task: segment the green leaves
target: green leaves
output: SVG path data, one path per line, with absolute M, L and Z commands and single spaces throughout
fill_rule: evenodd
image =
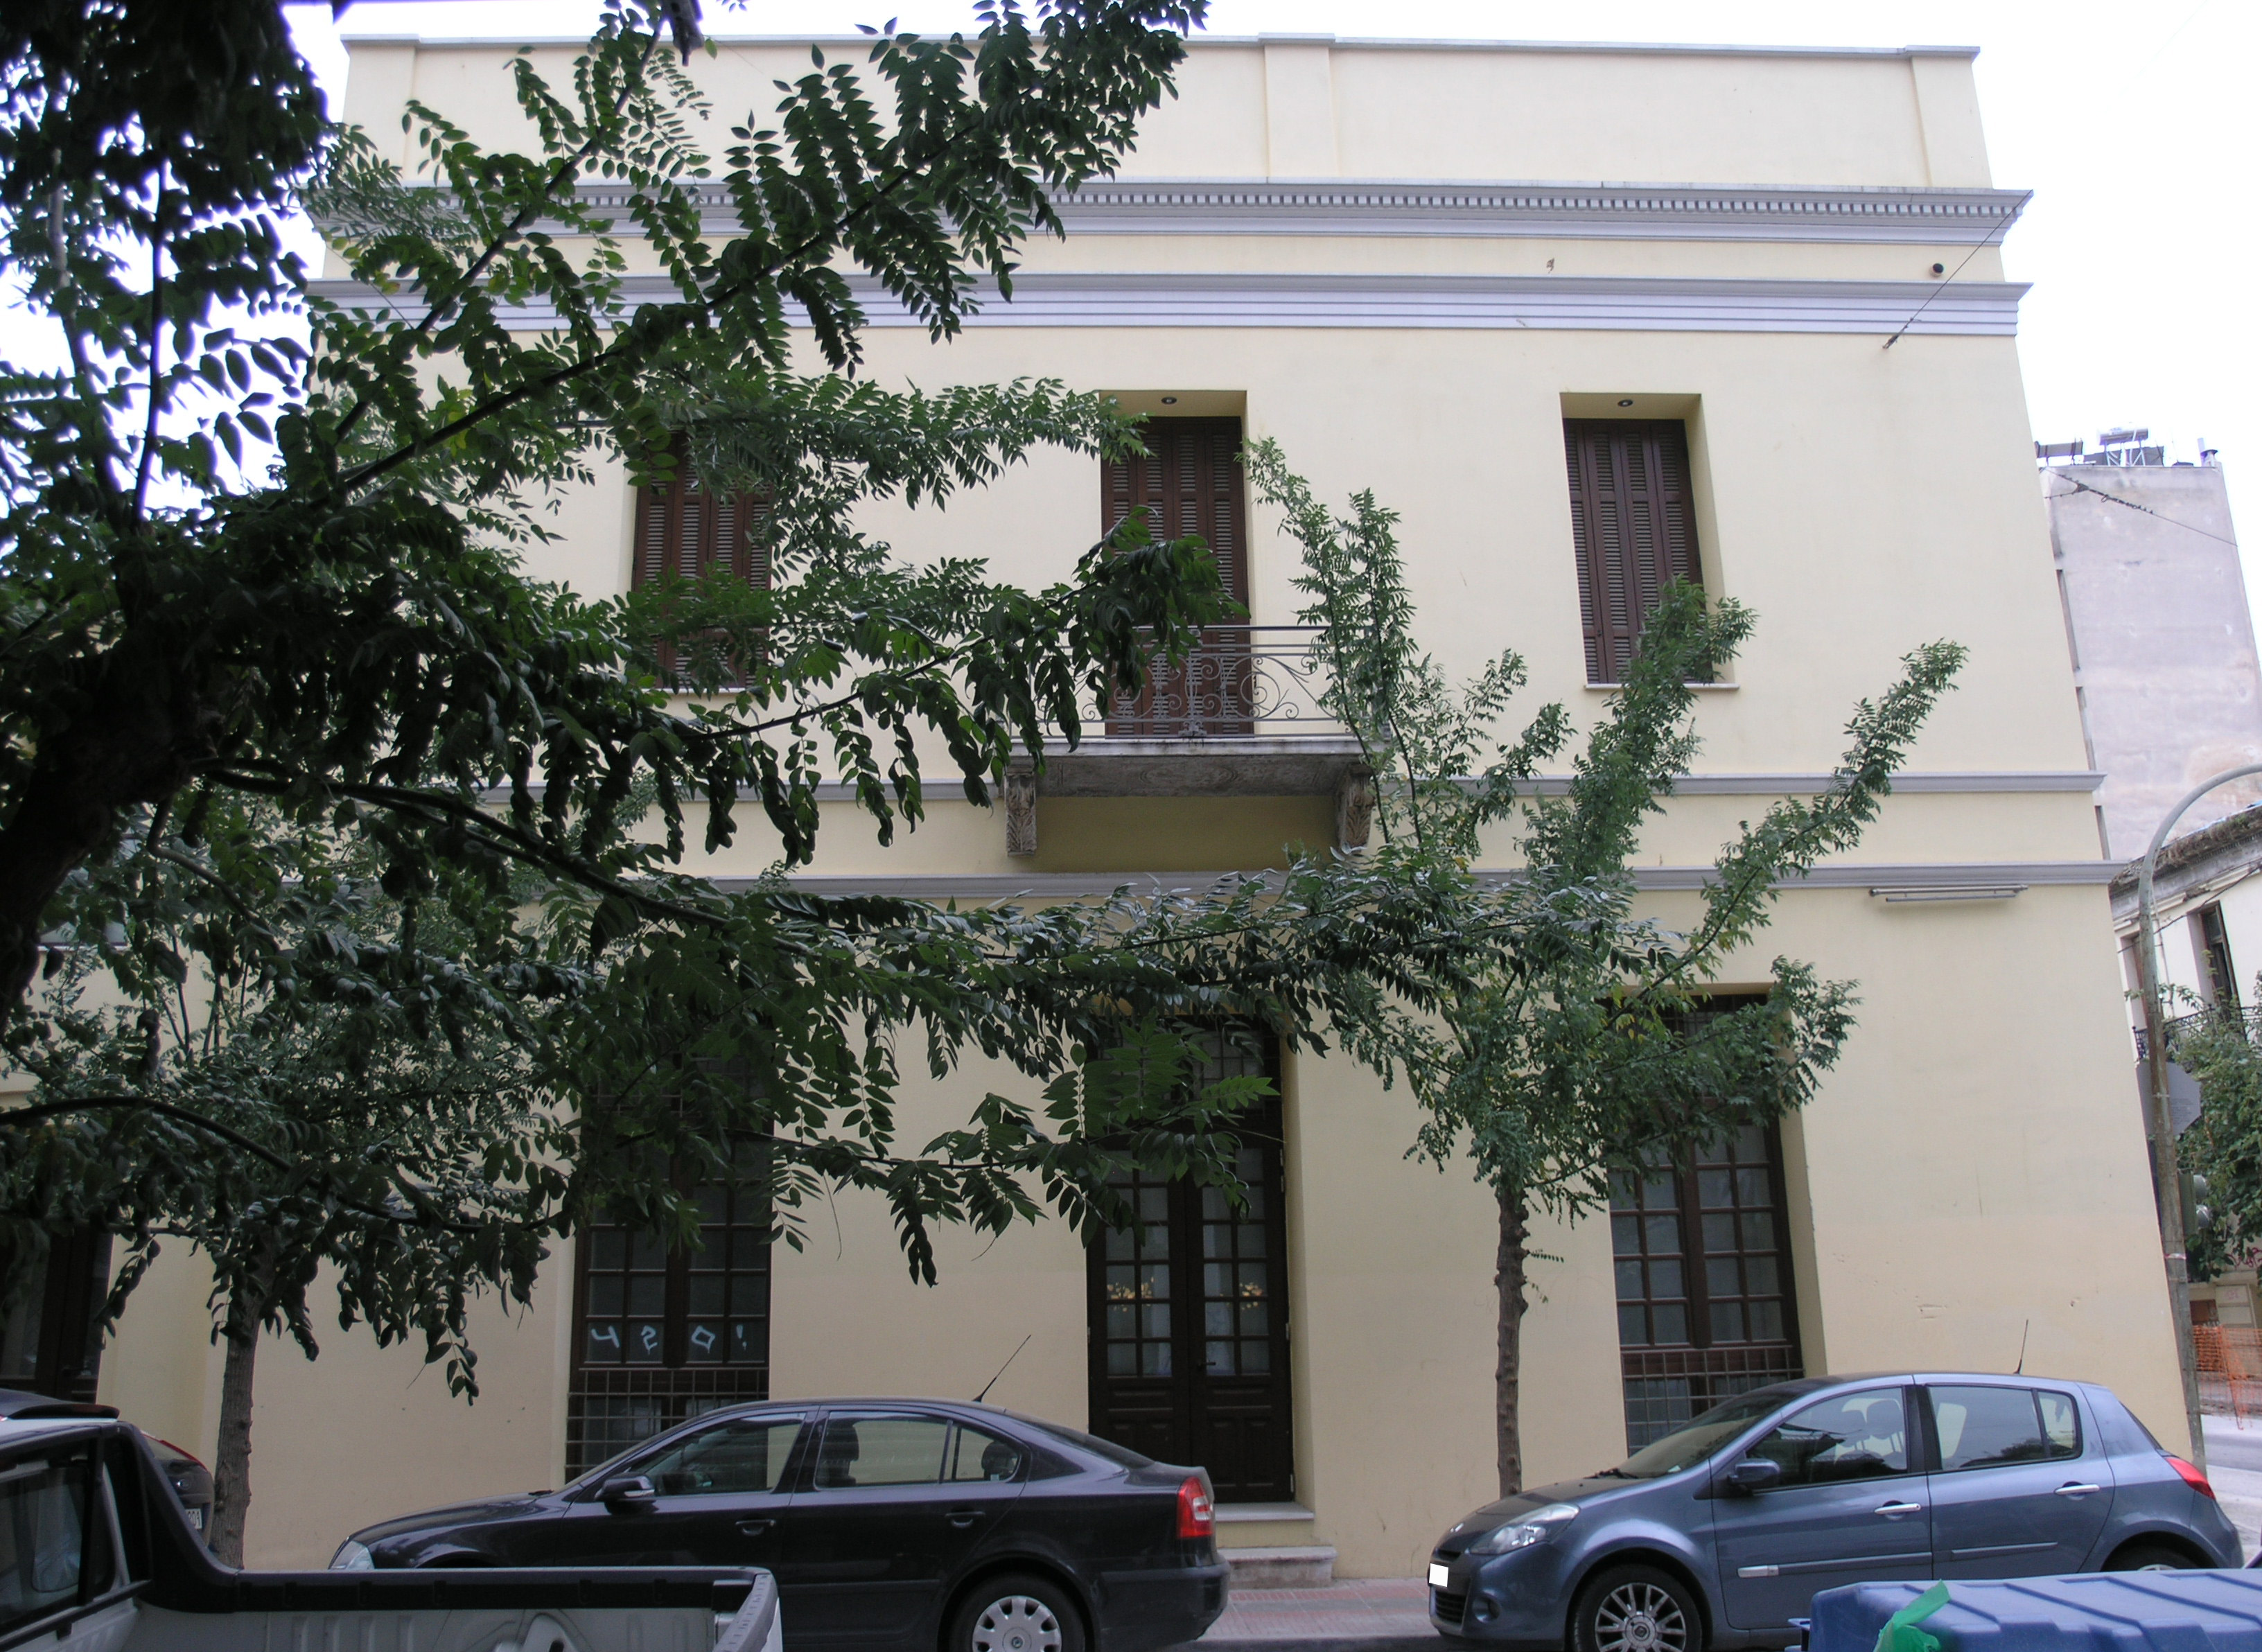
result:
M 2212 1222 L 2186 1234 L 2194 1277 L 2205 1280 L 2250 1264 L 2258 1244 L 2262 1244 L 2262 1052 L 2254 1042 L 2252 1025 L 2234 999 L 2226 997 L 2194 1017 L 2178 1023 L 2170 1047 L 2173 1059 L 2196 1079 L 2203 1100 L 2200 1115 L 2178 1140 L 2179 1160 L 2185 1170 L 2204 1179 Z
M 1784 798 L 1720 852 L 1698 926 L 1682 933 L 1637 913 L 1632 865 L 1641 832 L 1698 754 L 1693 683 L 1714 680 L 1753 630 L 1748 610 L 1681 584 L 1662 592 L 1624 684 L 1573 756 L 1569 787 L 1560 797 L 1524 794 L 1534 768 L 1567 746 L 1572 727 L 1561 705 L 1545 706 L 1513 743 L 1494 734 L 1524 670 L 1508 653 L 1459 687 L 1417 645 L 1393 514 L 1363 492 L 1342 516 L 1320 505 L 1274 444 L 1257 444 L 1247 455 L 1252 480 L 1303 551 L 1306 622 L 1322 627 L 1313 659 L 1334 675 L 1328 709 L 1352 728 L 1377 775 L 1385 844 L 1365 857 L 1376 875 L 1427 878 L 1455 915 L 1437 919 L 1444 933 L 1506 936 L 1499 949 L 1456 960 L 1471 976 L 1426 1021 L 1405 1016 L 1382 994 L 1356 1007 L 1345 1044 L 1386 1071 L 1403 1071 L 1427 1112 L 1417 1151 L 1442 1165 L 1466 1156 L 1518 1216 L 1529 1205 L 1574 1215 L 1607 1199 L 1610 1175 L 1794 1110 L 1810 1099 L 1852 1028 L 1852 984 L 1821 980 L 1810 965 L 1777 958 L 1765 996 L 1724 1006 L 1710 985 L 1767 924 L 1776 886 L 1857 843 L 1928 712 L 1963 661 L 1959 646 L 1934 643 L 1906 656 L 1904 676 L 1880 701 L 1861 703 L 1848 727 L 1851 744 L 1828 790 L 1812 802 Z M 1470 875 L 1488 827 L 1509 826 L 1522 864 L 1491 888 Z
M 103 0 L 87 0 L 1 42 L 17 93 L 0 138 L 15 168 L 0 220 L 33 296 L 75 348 L 69 373 L 0 378 L 0 1016 L 29 981 L 43 907 L 70 870 L 104 855 L 126 812 L 205 783 L 273 800 L 302 823 L 347 818 L 384 848 L 404 889 L 443 861 L 537 867 L 609 895 L 598 944 L 662 912 L 624 885 L 685 852 L 687 812 L 703 804 L 706 844 L 732 842 L 741 790 L 759 795 L 789 864 L 813 852 L 818 784 L 847 780 L 885 837 L 919 810 L 918 751 L 935 735 L 971 795 L 1051 732 L 1074 739 L 1094 698 L 1221 610 L 1198 548 L 1148 546 L 1135 528 L 1048 593 L 998 588 L 974 565 L 911 567 L 854 526 L 858 503 L 895 495 L 929 508 L 1044 444 L 1113 451 L 1135 439 L 1120 415 L 1049 383 L 889 396 L 839 375 L 789 372 L 793 329 L 806 326 L 833 369 L 854 367 L 863 317 L 845 273 L 853 268 L 947 335 L 975 305 L 981 274 L 1007 284 L 1023 237 L 1057 227 L 1048 193 L 1112 167 L 1178 62 L 1199 4 L 1116 0 L 991 12 L 975 37 L 875 36 L 868 61 L 810 75 L 720 159 L 698 147 L 702 102 L 641 0 L 613 0 L 565 85 L 521 61 L 511 83 L 534 141 L 521 151 L 488 149 L 435 108 L 408 111 L 415 172 L 405 176 L 357 134 L 318 130 L 312 90 L 267 6 L 223 10 L 184 55 L 244 54 L 202 91 L 143 53 L 175 47 Z M 550 538 L 545 503 L 616 456 L 641 473 L 687 431 L 695 460 L 759 473 L 775 494 L 771 592 L 592 603 L 527 581 L 515 552 Z M 311 295 L 265 214 L 303 198 L 371 300 L 362 307 Z M 751 639 L 693 674 L 724 703 L 696 713 L 666 696 L 652 667 L 676 617 L 678 638 Z M 78 138 L 131 119 L 133 98 L 149 102 L 149 147 L 93 157 Z M 657 845 L 622 841 L 617 812 L 642 787 L 664 814 Z M 630 242 L 665 285 L 630 296 Z M 601 178 L 622 203 L 601 212 L 577 191 Z M 723 682 L 753 660 L 773 662 L 759 682 Z

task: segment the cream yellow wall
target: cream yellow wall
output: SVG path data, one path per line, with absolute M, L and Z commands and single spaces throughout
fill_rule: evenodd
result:
M 1881 186 L 1982 185 L 1989 183 L 1967 53 L 1794 54 L 1490 47 L 1428 48 L 1300 40 L 1259 42 L 1197 40 L 1178 76 L 1179 97 L 1149 114 L 1124 177 L 1607 180 Z M 374 35 L 355 40 L 344 114 L 406 162 L 413 156 L 398 119 L 408 95 L 442 110 L 485 145 L 522 141 L 508 69 L 516 42 L 414 47 Z M 774 40 L 720 42 L 715 58 L 694 57 L 688 70 L 714 106 L 708 126 L 719 149 L 731 125 L 767 122 L 780 97 L 772 83 L 812 72 L 807 45 Z M 574 45 L 551 41 L 534 47 L 531 59 L 553 84 L 569 85 Z M 832 58 L 861 63 L 867 44 L 829 41 Z
M 1701 698 L 1702 773 L 1812 774 L 1833 765 L 1853 703 L 1888 683 L 1906 649 L 1953 637 L 1972 657 L 1909 764 L 1917 772 L 2078 771 L 2086 766 L 2011 339 L 1864 334 L 1449 328 L 1039 328 L 976 323 L 944 350 L 911 328 L 868 334 L 870 377 L 929 386 L 1043 374 L 1151 408 L 1237 408 L 1332 498 L 1370 485 L 1404 516 L 1402 536 L 1424 639 L 1456 674 L 1515 646 L 1531 666 L 1526 707 L 1560 698 L 1582 722 L 1603 713 L 1582 663 L 1560 421 L 1635 398 L 1633 415 L 1689 421 L 1708 587 L 1752 605 L 1761 624 L 1728 689 Z M 1860 1027 L 1815 1105 L 1784 1131 L 1804 1346 L 1809 1370 L 2012 1366 L 2110 1382 L 2172 1443 L 2180 1414 L 2104 890 L 2039 885 L 2009 900 L 1889 906 L 1859 888 L 1796 891 L 1733 978 L 1758 983 L 1777 950 L 1861 983 Z M 1968 60 L 1957 55 L 1403 49 L 1245 41 L 1197 45 L 1177 101 L 1149 121 L 1128 174 L 1978 186 L 1990 181 Z M 1403 1096 L 1338 1058 L 1293 1060 L 1285 1078 L 1298 1491 L 1313 1520 L 1235 1528 L 1232 1540 L 1332 1543 L 1345 1575 L 1410 1575 L 1441 1527 L 1491 1494 L 1495 1208 L 1465 1172 L 1408 1161 L 1416 1121 Z M 480 1405 L 466 1411 L 414 1357 L 334 1331 L 316 1367 L 273 1345 L 262 1369 L 256 1557 L 316 1564 L 353 1525 L 446 1497 L 551 1483 L 562 1446 L 564 1260 L 522 1323 L 485 1322 Z M 914 1287 L 877 1201 L 846 1196 L 803 1212 L 805 1250 L 777 1252 L 772 1384 L 780 1397 L 869 1391 L 970 1396 L 1027 1335 L 993 1399 L 1074 1424 L 1086 1421 L 1084 1252 L 1063 1225 L 939 1237 L 941 1283 Z M 1041 271 L 1614 275 L 1912 280 L 1953 246 L 1591 239 L 1094 235 L 1031 250 Z M 929 820 L 884 852 L 850 804 L 825 804 L 820 875 L 1219 870 L 1276 863 L 1281 843 L 1326 833 L 1326 799 L 1045 799 L 1036 860 L 1009 859 L 997 814 L 965 804 L 939 764 Z M 1609 1231 L 1593 1221 L 1538 1224 L 1524 1343 L 1525 1457 L 1535 1482 L 1592 1469 L 1624 1448 Z M 984 556 L 1000 578 L 1038 584 L 1064 576 L 1099 526 L 1096 464 L 1047 452 L 940 513 L 875 506 L 865 520 L 907 557 Z M 1855 858 L 1867 863 L 2080 861 L 2098 854 L 2086 794 L 2008 791 L 1896 796 Z M 135 1306 L 104 1372 L 120 1404 L 209 1433 L 217 1381 L 192 1266 L 173 1265 Z M 501 48 L 357 45 L 346 112 L 389 145 L 412 92 L 496 141 L 513 132 Z M 630 502 L 616 467 L 561 495 L 534 569 L 595 595 L 625 584 Z M 1766 797 L 1680 797 L 1644 836 L 1643 864 L 1704 863 Z M 725 126 L 807 66 L 805 48 L 738 42 L 694 65 Z M 1260 511 L 1250 550 L 1255 621 L 1292 622 L 1295 556 Z M 960 1121 L 997 1071 L 976 1063 L 905 1096 L 904 1139 Z M 702 869 L 758 872 L 775 846 L 751 812 L 740 844 Z M 1669 922 L 1694 914 L 1691 897 L 1650 903 Z M 2000 278 L 1985 250 L 1966 278 Z
M 2086 765 L 2041 510 L 2032 487 L 2017 366 L 2008 339 L 1906 337 L 1890 353 L 1863 335 L 1345 329 L 1327 334 L 1324 350 L 1295 329 L 974 329 L 943 352 L 902 330 L 870 335 L 875 377 L 991 382 L 1038 372 L 1102 390 L 1245 389 L 1249 435 L 1272 438 L 1330 496 L 1372 485 L 1395 509 L 1425 640 L 1451 671 L 1471 673 L 1502 647 L 1520 650 L 1531 668 L 1526 706 L 1560 697 L 1583 720 L 1603 709 L 1586 687 L 1560 435 L 1563 397 L 1597 390 L 1694 397 L 1703 438 L 1717 587 L 1756 610 L 1759 629 L 1733 670 L 1735 691 L 1705 696 L 1697 718 L 1706 745 L 1700 772 L 1812 772 L 1828 768 L 1843 747 L 1842 721 L 1858 698 L 1884 689 L 1908 649 L 1946 637 L 1970 649 L 1970 663 L 1929 726 L 1913 768 L 1929 770 L 2081 770 Z M 1097 465 L 1086 457 L 1048 451 L 942 510 L 875 507 L 865 520 L 907 557 L 984 556 L 999 577 L 1039 583 L 1063 577 L 1099 529 Z M 566 499 L 558 522 L 565 543 L 534 552 L 529 566 L 556 578 L 623 580 L 627 506 L 616 471 L 609 484 Z M 1260 509 L 1251 537 L 1251 618 L 1259 624 L 1294 623 L 1296 552 Z M 2088 821 L 2086 801 L 2057 804 Z
M 376 1519 L 442 1504 L 557 1485 L 564 1446 L 562 1292 L 543 1289 L 529 1309 L 513 1313 L 493 1302 L 473 1308 L 470 1326 L 481 1393 L 474 1404 L 449 1396 L 443 1367 L 423 1365 L 421 1342 L 379 1350 L 366 1327 L 339 1328 L 334 1294 L 319 1285 L 311 1297 L 321 1358 L 310 1363 L 287 1334 L 263 1336 L 255 1370 L 250 1512 L 246 1534 L 246 1564 L 260 1569 L 323 1569 L 345 1536 Z M 102 1358 L 98 1397 L 133 1423 L 212 1463 L 215 1455 L 223 1358 L 209 1339 L 209 1269 L 194 1255 L 174 1246 L 143 1280 Z M 570 1254 L 554 1259 L 548 1279 L 571 1278 Z

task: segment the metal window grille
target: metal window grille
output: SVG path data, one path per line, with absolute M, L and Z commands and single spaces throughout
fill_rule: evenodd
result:
M 657 1238 L 609 1223 L 593 1224 L 581 1235 L 577 1271 L 575 1343 L 568 1412 L 566 1471 L 573 1477 L 652 1436 L 717 1408 L 768 1397 L 771 1214 L 764 1190 L 714 1185 L 700 1190 L 702 1245 L 669 1250 Z
M 1720 1402 L 1748 1389 L 1801 1375 L 1777 1133 L 1747 1126 L 1680 1162 L 1660 1160 L 1640 1175 L 1620 1173 L 1612 1179 L 1611 1205 L 1628 1449 L 1636 1450 Z

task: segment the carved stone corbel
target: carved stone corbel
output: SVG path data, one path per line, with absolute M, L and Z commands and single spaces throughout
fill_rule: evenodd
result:
M 1038 842 L 1036 801 L 1037 789 L 1034 772 L 1009 771 L 1004 779 L 1004 799 L 1006 820 L 1006 848 L 1009 856 L 1032 856 L 1037 853 Z
M 1336 797 L 1336 822 L 1338 848 L 1347 850 L 1363 848 L 1369 843 L 1377 803 L 1374 772 L 1362 765 L 1348 768 L 1338 779 Z

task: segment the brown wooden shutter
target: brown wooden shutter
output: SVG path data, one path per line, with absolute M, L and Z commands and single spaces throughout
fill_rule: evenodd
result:
M 1102 530 L 1113 530 L 1138 506 L 1147 509 L 1149 532 L 1160 542 L 1199 535 L 1211 547 L 1227 594 L 1237 605 L 1248 606 L 1249 578 L 1244 481 L 1240 461 L 1242 421 L 1232 417 L 1149 419 L 1142 432 L 1149 457 L 1102 463 Z M 1156 672 L 1144 695 L 1120 699 L 1110 710 L 1106 728 L 1111 735 L 1161 738 L 1244 734 L 1253 732 L 1254 678 L 1248 632 L 1236 624 L 1209 629 L 1181 667 Z
M 767 513 L 767 500 L 753 493 L 722 494 L 709 491 L 681 460 L 672 480 L 648 485 L 639 490 L 631 585 L 638 588 L 659 581 L 670 570 L 686 579 L 697 579 L 719 562 L 756 585 L 767 585 L 767 550 L 754 538 Z
M 1112 530 L 1137 506 L 1148 507 L 1149 533 L 1161 541 L 1199 534 L 1215 552 L 1228 595 L 1245 607 L 1249 593 L 1243 480 L 1238 457 L 1242 440 L 1241 420 L 1232 417 L 1150 419 L 1142 431 L 1149 458 L 1103 461 L 1103 530 Z
M 630 580 L 632 588 L 656 583 L 671 573 L 695 581 L 719 564 L 756 586 L 767 587 L 769 580 L 768 552 L 759 534 L 767 510 L 767 500 L 754 493 L 717 493 L 706 488 L 680 457 L 674 475 L 666 482 L 648 484 L 639 489 Z M 673 675 L 677 663 L 673 646 L 660 649 L 663 671 Z
M 1621 682 L 1645 622 L 1664 586 L 1677 578 L 1701 586 L 1686 429 L 1681 421 L 1566 420 L 1564 429 L 1588 676 L 1592 683 Z

